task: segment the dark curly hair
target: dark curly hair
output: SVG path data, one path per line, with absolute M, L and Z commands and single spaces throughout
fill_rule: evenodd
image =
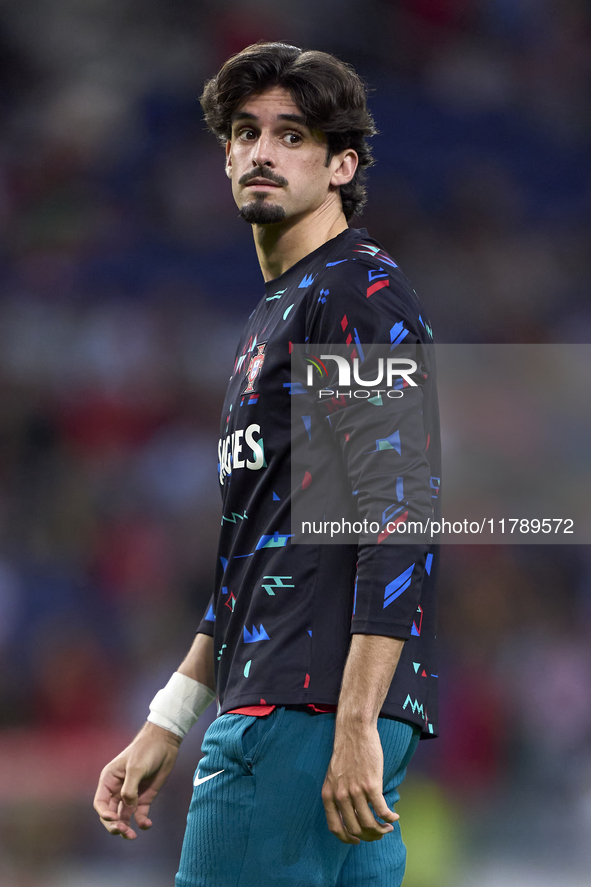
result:
M 377 132 L 372 116 L 367 107 L 367 93 L 365 85 L 352 67 L 330 54 L 319 51 L 306 51 L 283 43 L 259 42 L 246 48 L 226 61 L 217 75 L 206 83 L 200 100 L 208 127 L 223 143 L 231 137 L 231 119 L 235 110 L 246 97 L 274 86 L 280 86 L 288 90 L 304 117 L 308 127 L 321 130 L 326 134 L 328 142 L 327 164 L 332 156 L 349 147 L 358 153 L 359 163 L 352 181 L 339 188 L 344 214 L 347 220 L 361 211 L 366 201 L 366 168 L 375 163 L 367 139 Z

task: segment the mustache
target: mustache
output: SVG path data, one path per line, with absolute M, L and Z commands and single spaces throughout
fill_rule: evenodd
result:
M 281 176 L 275 174 L 268 169 L 264 169 L 261 167 L 257 167 L 242 176 L 239 180 L 239 185 L 245 185 L 255 178 L 261 178 L 278 186 L 285 187 L 288 185 L 287 180 Z

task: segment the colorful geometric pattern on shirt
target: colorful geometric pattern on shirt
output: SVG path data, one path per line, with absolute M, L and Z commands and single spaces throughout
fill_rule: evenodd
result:
M 223 407 L 218 454 L 223 511 L 214 594 L 198 630 L 214 635 L 220 712 L 292 704 L 336 706 L 351 632 L 388 635 L 408 639 L 381 712 L 418 723 L 427 737 L 437 734 L 437 668 L 435 656 L 435 593 L 437 547 L 386 543 L 390 533 L 383 528 L 374 545 L 294 545 L 290 521 L 291 489 L 291 405 L 297 406 L 302 385 L 291 380 L 290 354 L 294 343 L 320 343 L 346 345 L 351 356 L 364 360 L 363 345 L 381 341 L 393 350 L 411 343 L 432 343 L 432 330 L 423 307 L 393 258 L 363 230 L 348 229 L 297 263 L 281 277 L 266 284 L 266 292 L 246 324 L 237 352 Z M 364 404 L 364 422 L 359 424 L 345 397 L 332 398 L 324 421 L 335 442 L 324 472 L 304 471 L 299 488 L 330 491 L 349 482 L 355 509 L 368 491 L 367 465 L 382 464 L 380 479 L 383 524 L 404 522 L 419 500 L 438 511 L 441 476 L 435 369 L 427 355 L 426 373 L 421 388 L 421 407 L 384 431 L 381 416 L 387 417 L 387 399 L 379 395 Z M 299 418 L 304 443 L 319 433 L 318 417 L 305 412 Z

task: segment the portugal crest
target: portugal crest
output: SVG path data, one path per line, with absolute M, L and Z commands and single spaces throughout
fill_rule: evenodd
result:
M 264 362 L 266 342 L 258 345 L 256 353 L 251 358 L 247 371 L 247 385 L 242 393 L 244 394 L 249 393 L 254 391 L 254 384 L 262 368 Z

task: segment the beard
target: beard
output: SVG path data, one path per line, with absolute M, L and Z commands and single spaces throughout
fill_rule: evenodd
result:
M 255 198 L 255 200 L 246 204 L 239 209 L 239 214 L 247 223 L 252 224 L 265 225 L 274 224 L 283 221 L 285 217 L 285 212 L 284 207 L 264 202 L 266 195 L 262 193 Z

